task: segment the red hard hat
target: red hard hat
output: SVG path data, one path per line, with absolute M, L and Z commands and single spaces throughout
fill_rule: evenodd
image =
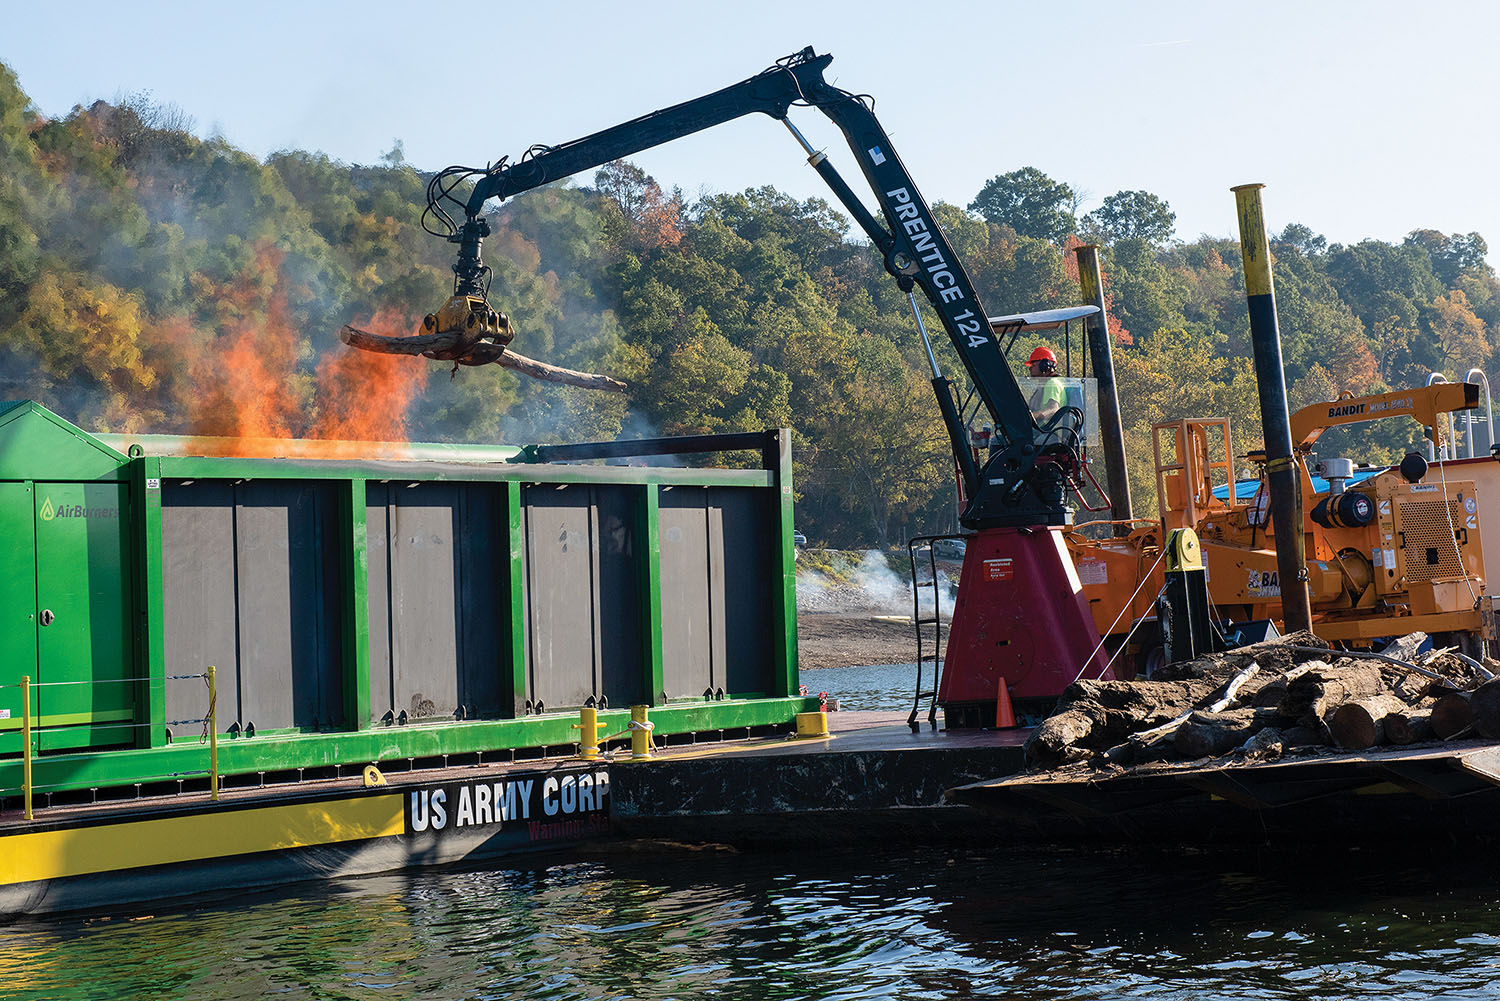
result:
M 1050 348 L 1043 346 L 1039 346 L 1033 351 L 1028 360 L 1027 365 L 1034 364 L 1040 361 L 1050 361 L 1055 365 L 1057 360 L 1055 354 Z

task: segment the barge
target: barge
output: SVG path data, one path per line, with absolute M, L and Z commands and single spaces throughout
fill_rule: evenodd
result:
M 787 430 L 595 445 L 504 447 L 204 439 L 178 436 L 89 434 L 29 400 L 0 404 L 0 825 L 1 891 L 27 884 L 23 898 L 39 901 L 37 881 L 176 865 L 420 834 L 409 801 L 362 783 L 364 771 L 448 780 L 444 768 L 514 766 L 575 752 L 580 708 L 594 710 L 603 737 L 628 733 L 631 706 L 648 706 L 654 736 L 785 731 L 818 702 L 798 692 L 790 440 Z M 631 455 L 698 455 L 749 451 L 749 468 L 617 464 Z M 410 865 L 454 856 L 415 843 L 388 855 Z M 607 815 L 606 796 L 589 796 L 588 816 Z M 107 837 L 79 832 L 126 824 Z M 589 823 L 551 833 L 589 833 Z M 534 770 L 518 781 L 547 782 Z

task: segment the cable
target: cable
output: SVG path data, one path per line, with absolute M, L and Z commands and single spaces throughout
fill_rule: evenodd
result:
M 430 234 L 446 239 L 459 230 L 459 225 L 455 219 L 443 206 L 443 202 L 449 202 L 463 209 L 467 217 L 467 201 L 457 197 L 452 193 L 473 178 L 494 176 L 510 168 L 509 157 L 502 156 L 499 160 L 483 168 L 458 165 L 450 166 L 436 173 L 429 179 L 426 189 L 427 204 L 420 219 L 423 229 Z M 522 160 L 528 160 L 539 153 L 548 151 L 552 148 L 538 144 L 529 148 Z
M 1301 645 L 1283 644 L 1279 648 L 1300 652 L 1331 654 L 1329 655 L 1343 654 L 1350 657 L 1375 659 L 1402 667 L 1436 680 L 1447 681 L 1448 679 L 1438 673 L 1400 659 L 1382 654 L 1360 651 L 1342 651 Z M 1477 671 L 1485 680 L 1492 680 L 1495 675 L 1482 665 L 1472 659 L 1454 650 L 1449 650 L 1450 654 Z
M 1127 611 L 1133 609 L 1135 599 L 1163 560 L 1168 549 L 1163 545 L 1155 562 L 1142 578 L 1135 591 L 1115 619 L 1103 633 L 1099 642 L 1084 661 L 1083 665 L 1076 674 L 1072 682 L 1077 682 L 1105 643 Z M 1101 675 L 1109 670 L 1120 650 L 1124 648 L 1144 617 L 1137 621 L 1127 633 L 1124 641 L 1111 657 Z
M 446 238 L 457 232 L 460 226 L 443 207 L 445 200 L 463 208 L 467 204 L 451 194 L 470 178 L 491 172 L 486 169 L 455 165 L 443 169 L 429 179 L 426 189 L 427 203 L 420 220 L 423 229 L 431 235 Z M 502 157 L 501 166 L 506 161 Z
M 203 728 L 199 743 L 205 743 L 209 741 L 211 735 L 210 730 L 211 722 L 214 718 L 217 696 L 216 689 L 209 684 L 209 678 L 207 672 L 202 676 L 206 687 L 209 688 L 210 696 L 208 710 L 202 720 Z
M 1449 538 L 1453 547 L 1459 570 L 1462 574 L 1472 602 L 1472 607 L 1477 607 L 1479 603 L 1479 598 L 1476 594 L 1463 560 L 1463 556 L 1458 545 L 1456 531 L 1452 516 L 1452 503 L 1446 482 L 1445 469 L 1444 463 L 1440 461 L 1438 465 L 1442 487 L 1442 506 L 1446 517 L 1449 530 Z

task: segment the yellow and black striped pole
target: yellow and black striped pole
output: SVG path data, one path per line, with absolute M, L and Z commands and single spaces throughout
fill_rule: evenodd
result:
M 1299 484 L 1293 455 L 1286 390 L 1268 242 L 1261 205 L 1261 183 L 1233 187 L 1236 198 L 1253 354 L 1265 440 L 1270 515 L 1273 525 L 1284 627 L 1288 632 L 1311 629 L 1311 611 L 1307 587 L 1302 514 L 1298 495 Z
M 1098 313 L 1085 319 L 1085 329 L 1097 380 L 1099 424 L 1106 464 L 1107 483 L 1112 505 L 1112 518 L 1121 523 L 1115 526 L 1114 535 L 1128 535 L 1131 527 L 1128 523 L 1133 517 L 1120 414 L 1098 246 L 1085 245 L 1076 248 L 1083 302 L 1097 307 Z

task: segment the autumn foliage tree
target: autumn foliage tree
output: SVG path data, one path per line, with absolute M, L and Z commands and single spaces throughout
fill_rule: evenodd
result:
M 624 160 L 490 207 L 485 262 L 494 270 L 490 299 L 516 322 L 518 351 L 557 365 L 613 374 L 632 384 L 629 394 L 599 394 L 526 380 L 494 365 L 465 370 L 406 360 L 385 368 L 351 360 L 335 334 L 347 321 L 404 334 L 452 291 L 452 248 L 420 228 L 426 178 L 396 144 L 373 165 L 346 164 L 312 151 L 284 150 L 260 160 L 220 138 L 201 139 L 182 112 L 138 94 L 48 118 L 33 107 L 13 73 L 0 64 L 0 399 L 34 398 L 87 429 L 526 443 L 791 427 L 799 526 L 816 544 L 895 547 L 911 535 L 955 528 L 954 468 L 909 304 L 876 255 L 826 199 L 798 199 L 769 186 L 688 199 Z M 1136 510 L 1155 507 L 1149 424 L 1187 416 L 1229 416 L 1239 450 L 1258 445 L 1259 427 L 1238 245 L 1228 238 L 1174 239 L 1171 207 L 1149 191 L 1119 191 L 1078 221 L 1075 189 L 1031 166 L 995 174 L 966 207 L 937 201 L 932 209 L 992 315 L 1077 304 L 1079 297 L 1073 249 L 1080 237 L 1100 240 Z M 1399 243 L 1336 244 L 1294 221 L 1272 243 L 1287 381 L 1294 404 L 1421 383 L 1432 370 L 1459 379 L 1471 365 L 1500 376 L 1500 287 L 1480 235 L 1418 230 Z M 1319 445 L 1361 459 L 1388 460 L 1414 444 L 1412 431 L 1386 422 L 1328 435 Z M 920 304 L 941 369 L 967 393 L 963 365 L 930 309 Z M 1069 357 L 1056 336 L 1022 337 L 1016 352 L 1047 342 Z

